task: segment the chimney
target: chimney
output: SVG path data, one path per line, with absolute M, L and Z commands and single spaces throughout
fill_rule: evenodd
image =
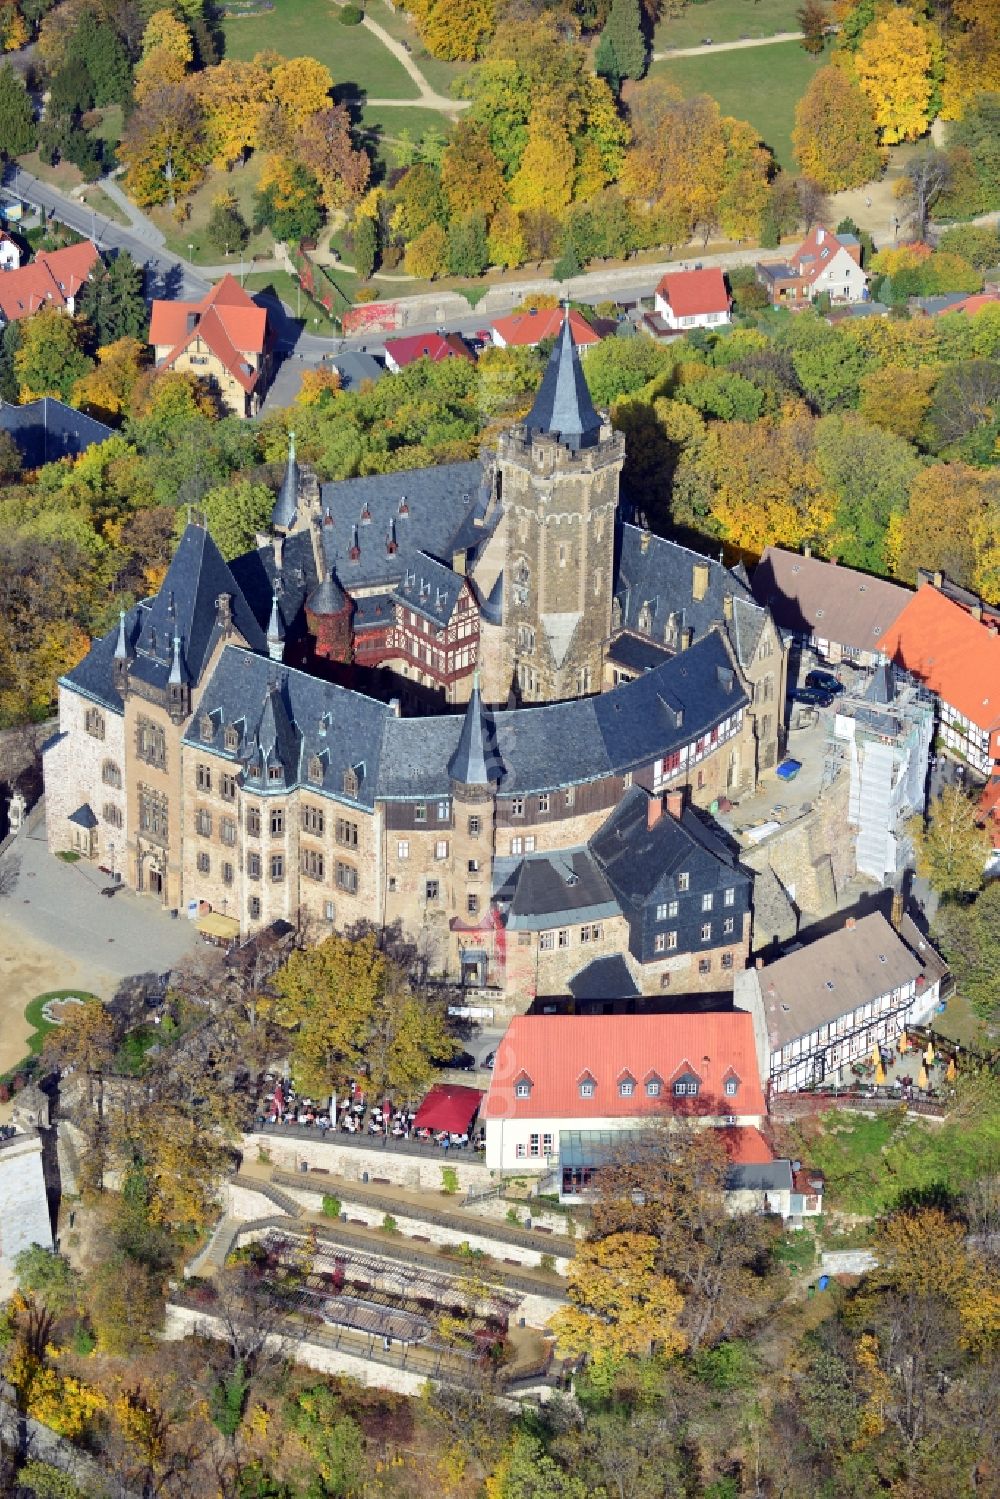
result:
M 648 551 L 650 543 L 650 533 L 646 530 L 642 530 L 640 538 L 640 551 L 642 555 L 645 555 Z
M 725 621 L 729 622 L 733 621 L 734 607 L 733 595 L 726 593 L 723 599 L 723 616 Z
M 701 601 L 707 593 L 710 575 L 709 564 L 702 562 L 694 563 L 692 583 L 692 594 L 694 601 Z
M 903 895 L 901 891 L 894 891 L 892 896 L 891 913 L 891 923 L 896 930 L 899 930 L 903 916 L 904 910 L 904 906 Z
M 232 595 L 223 592 L 216 599 L 216 618 L 217 622 L 227 636 L 231 633 L 233 621 L 232 610 Z
M 683 788 L 670 789 L 666 795 L 666 811 L 674 820 L 679 820 L 683 814 L 685 796 Z
M 663 813 L 663 798 L 650 795 L 647 802 L 647 829 L 650 830 L 658 823 Z
M 388 707 L 391 714 L 397 719 L 401 717 L 401 704 L 400 699 L 395 697 L 388 700 Z
M 983 616 L 983 609 L 982 602 L 977 599 L 970 607 L 970 616 L 981 623 Z
M 822 226 L 817 229 L 817 244 L 823 244 L 825 239 L 825 230 Z
M 681 630 L 680 639 L 680 649 L 683 651 L 687 650 L 693 643 L 694 635 L 694 629 L 691 625 Z
M 755 966 L 758 971 L 762 971 L 765 965 L 764 963 L 764 959 L 762 956 L 758 956 L 755 961 Z
M 848 917 L 845 922 L 845 930 L 853 930 L 856 926 L 856 919 L 853 917 Z
M 943 589 L 944 575 L 941 570 L 935 570 L 933 574 L 933 586 L 939 591 Z

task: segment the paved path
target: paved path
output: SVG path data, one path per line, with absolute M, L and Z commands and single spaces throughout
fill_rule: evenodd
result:
M 154 249 L 163 249 L 166 243 L 164 234 L 152 221 L 128 196 L 120 187 L 114 173 L 101 178 L 98 184 L 127 217 L 131 231 L 138 238 L 146 242 Z
M 451 99 L 434 91 L 406 48 L 366 14 L 361 22 L 400 63 L 417 87 L 419 96 L 415 99 L 398 99 L 366 98 L 366 105 L 381 107 L 408 107 L 419 106 L 437 110 L 445 114 L 454 115 L 469 108 L 471 101 Z
M 769 37 L 740 39 L 735 41 L 716 43 L 705 43 L 685 48 L 670 48 L 652 54 L 652 61 L 662 61 L 720 52 L 768 46 L 793 41 L 802 41 L 804 34 L 800 31 L 776 33 Z

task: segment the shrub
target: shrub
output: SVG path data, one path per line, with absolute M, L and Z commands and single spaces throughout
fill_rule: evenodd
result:
M 519 1215 L 517 1209 L 513 1207 L 509 1207 L 506 1212 L 506 1220 L 513 1225 L 519 1225 L 520 1221 Z
M 458 1175 L 457 1169 L 451 1166 L 442 1166 L 441 1170 L 442 1180 L 442 1192 L 448 1195 L 453 1195 L 458 1192 L 459 1188 Z
M 359 6 L 352 3 L 348 3 L 341 7 L 339 14 L 339 19 L 342 24 L 347 25 L 357 25 L 363 20 L 364 12 Z
M 397 1221 L 391 1214 L 385 1214 L 381 1226 L 381 1231 L 388 1234 L 394 1234 L 399 1232 Z
M 336 1219 L 340 1217 L 342 1207 L 341 1200 L 337 1197 L 331 1194 L 324 1194 L 322 1198 L 322 1211 L 325 1216 Z
M 539 1267 L 543 1272 L 550 1274 L 554 1274 L 556 1269 L 555 1260 L 555 1256 L 550 1253 L 543 1253 L 540 1258 Z

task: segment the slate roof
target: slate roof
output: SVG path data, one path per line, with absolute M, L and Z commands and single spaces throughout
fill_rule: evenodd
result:
M 595 446 L 600 438 L 602 422 L 594 407 L 573 338 L 569 318 L 564 318 L 561 336 L 553 349 L 525 426 L 528 434 L 548 433 L 557 436 L 561 442 L 573 449 Z
M 65 457 L 74 457 L 115 435 L 113 429 L 53 397 L 46 396 L 23 405 L 17 406 L 0 403 L 0 429 L 10 435 L 20 453 L 24 467 L 35 468 Z
M 482 705 L 478 669 L 474 675 L 473 686 L 456 749 L 448 764 L 449 775 L 457 782 L 465 786 L 485 787 L 500 782 L 503 769 L 496 747 L 495 727 L 492 714 Z
M 922 965 L 878 910 L 787 955 L 759 970 L 749 970 L 745 980 L 759 983 L 771 1047 L 777 1050 L 790 1040 L 808 1033 L 920 976 Z
M 633 682 L 592 698 L 495 712 L 497 747 L 503 770 L 499 794 L 559 789 L 639 767 L 692 741 L 746 704 L 749 699 L 739 686 L 724 644 L 715 631 L 685 652 Z M 449 716 L 391 720 L 386 727 L 378 793 L 388 799 L 420 799 L 448 793 L 447 766 L 455 751 L 463 720 Z
M 339 613 L 347 603 L 347 597 L 335 576 L 327 573 L 306 601 L 308 610 L 315 616 L 327 616 Z
M 875 651 L 913 595 L 909 589 L 849 568 L 775 547 L 766 548 L 753 575 L 753 593 L 758 603 L 770 609 L 780 628 L 800 635 L 815 636 L 858 650 Z
M 615 595 L 620 611 L 622 629 L 667 645 L 671 613 L 678 633 L 690 626 L 697 640 L 723 618 L 725 595 L 753 604 L 752 595 L 740 577 L 723 563 L 624 522 L 619 528 Z M 694 598 L 695 567 L 700 565 L 708 568 L 707 590 L 699 601 Z M 639 623 L 644 604 L 649 606 L 649 630 L 640 630 Z
M 272 526 L 289 532 L 294 525 L 297 513 L 299 472 L 296 456 L 294 431 L 289 436 L 289 443 L 286 469 L 272 510 L 271 519 Z
M 322 486 L 321 507 L 325 521 L 320 531 L 325 559 L 349 593 L 359 587 L 392 586 L 402 577 L 402 556 L 419 550 L 450 565 L 454 541 L 467 519 L 484 515 L 489 494 L 488 472 L 480 461 L 473 461 L 327 483 Z M 392 524 L 399 550 L 390 555 L 385 547 Z M 353 561 L 349 554 L 356 541 L 361 556 Z M 366 509 L 371 521 L 361 519 Z
M 623 633 L 614 640 L 608 651 L 608 658 L 611 663 L 639 673 L 653 669 L 671 656 L 671 651 L 651 640 L 627 633 Z
M 595 959 L 579 970 L 568 982 L 569 993 L 577 1000 L 596 1000 L 638 997 L 640 992 L 623 957 L 619 954 Z
M 363 595 L 354 600 L 354 609 L 352 617 L 352 628 L 355 634 L 368 629 L 385 630 L 386 626 L 394 621 L 395 613 L 395 603 L 393 594 L 380 593 Z
M 394 590 L 395 595 L 406 608 L 420 614 L 439 626 L 447 623 L 450 619 L 465 585 L 465 578 L 450 567 L 421 551 L 408 551 L 403 560 L 402 575 Z
M 215 753 L 238 763 L 245 762 L 254 746 L 271 746 L 286 767 L 286 779 L 274 788 L 283 792 L 295 783 L 371 810 L 376 796 L 376 775 L 386 722 L 391 720 L 392 710 L 385 704 L 301 672 L 281 666 L 238 647 L 226 647 L 203 691 L 198 711 L 185 736 L 186 743 L 213 748 Z M 348 797 L 344 790 L 344 771 L 354 769 L 360 778 L 357 797 Z M 240 750 L 225 750 L 224 728 L 235 725 L 241 732 Z M 308 778 L 309 760 L 319 755 L 324 771 L 321 785 Z M 202 735 L 201 717 L 210 716 L 215 735 L 207 742 Z M 266 794 L 269 784 L 264 776 L 260 790 Z
M 89 803 L 84 803 L 69 816 L 68 821 L 86 830 L 92 830 L 98 826 L 98 820 Z
M 521 861 L 494 897 L 505 913 L 505 925 L 510 930 L 538 931 L 551 929 L 565 922 L 582 922 L 605 919 L 621 914 L 613 889 L 586 848 L 578 848 L 553 853 L 528 856 Z
M 342 389 L 350 391 L 358 390 L 365 381 L 377 382 L 386 375 L 385 367 L 371 354 L 348 351 L 338 355 L 333 363 L 341 377 Z
M 732 851 L 688 806 L 684 808 L 680 820 L 663 811 L 651 829 L 648 825 L 649 794 L 641 788 L 633 786 L 590 841 L 590 849 L 624 910 L 637 911 L 655 895 L 676 893 L 675 872 L 715 865 L 720 885 L 732 885 L 735 876 L 749 882 L 750 876 L 740 868 Z

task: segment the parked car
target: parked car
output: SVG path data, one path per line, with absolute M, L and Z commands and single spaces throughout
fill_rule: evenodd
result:
M 813 686 L 793 687 L 788 695 L 791 701 L 808 706 L 819 707 L 829 707 L 833 701 L 833 695 Z
M 494 1050 L 487 1054 L 482 1063 L 484 1069 L 489 1070 L 493 1070 L 496 1060 L 496 1051 Z
M 844 685 L 837 676 L 830 672 L 819 669 L 809 670 L 806 676 L 805 683 L 807 687 L 815 688 L 829 694 L 836 695 L 844 690 Z

